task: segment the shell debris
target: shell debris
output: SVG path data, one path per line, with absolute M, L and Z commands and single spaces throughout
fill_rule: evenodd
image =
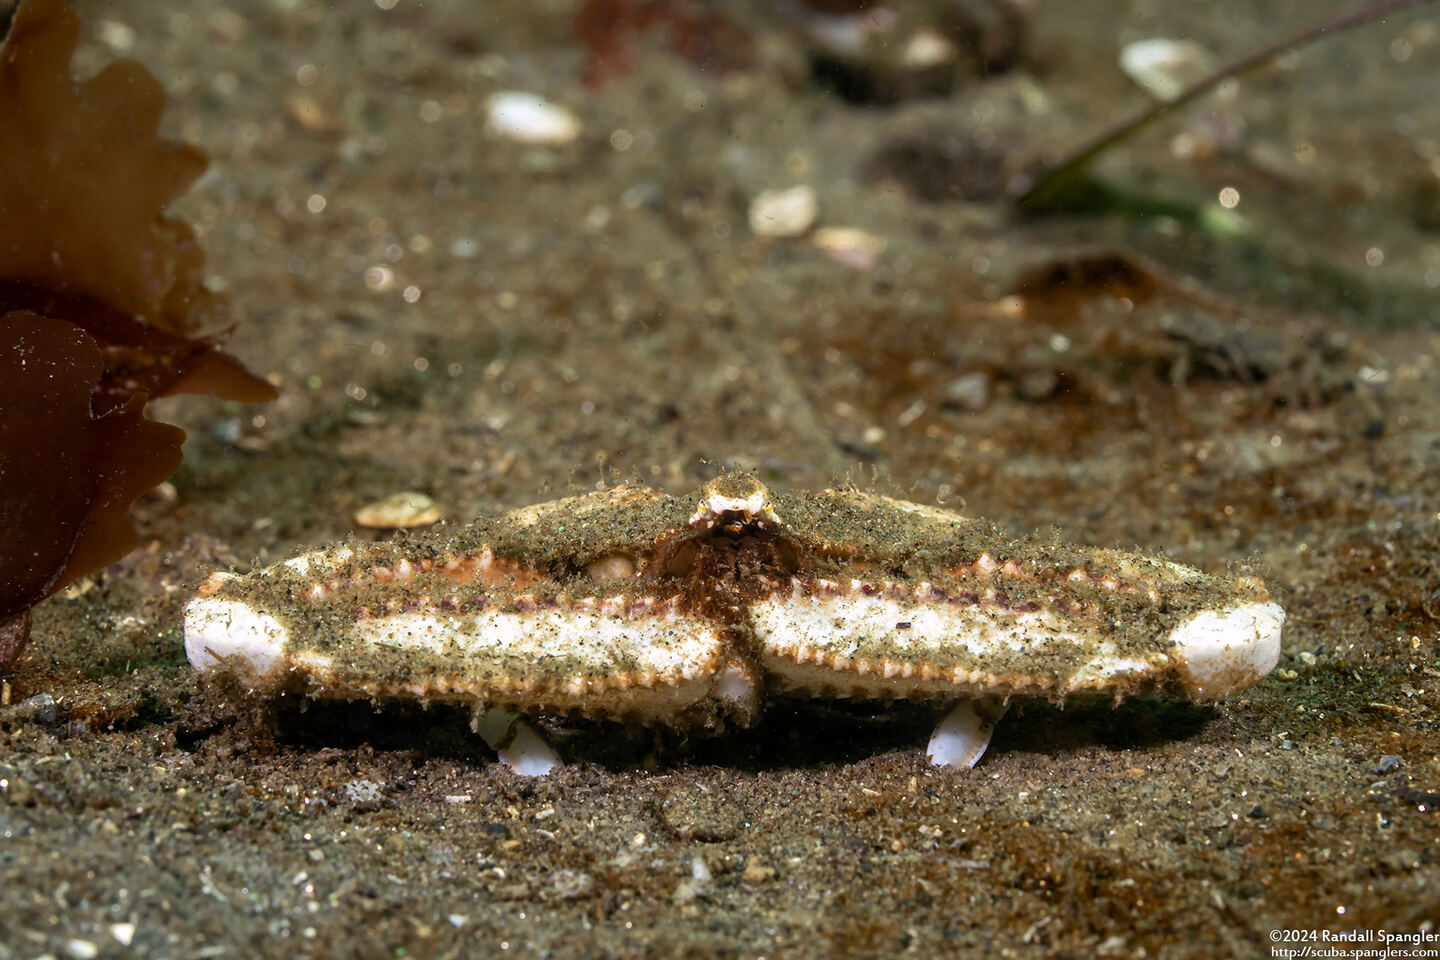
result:
M 1215 56 L 1196 42 L 1154 38 L 1127 44 L 1120 53 L 1119 64 L 1123 72 L 1133 81 L 1159 100 L 1168 102 L 1177 99 L 1184 90 L 1216 68 Z
M 558 147 L 575 142 L 581 131 L 581 121 L 569 110 L 536 94 L 522 91 L 505 91 L 491 95 L 486 102 L 487 127 L 497 135 L 522 144 Z
M 359 508 L 352 518 L 358 526 L 375 529 L 406 529 L 431 525 L 443 518 L 443 511 L 432 498 L 423 493 L 412 491 L 401 491 Z
M 814 189 L 806 184 L 787 189 L 762 191 L 751 202 L 748 209 L 748 220 L 751 231 L 755 236 L 786 238 L 803 236 L 815 223 L 819 211 L 818 198 Z

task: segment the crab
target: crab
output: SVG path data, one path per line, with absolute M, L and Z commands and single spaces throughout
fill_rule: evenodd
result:
M 229 671 L 258 697 L 296 691 L 313 697 L 463 703 L 475 707 L 474 727 L 511 767 L 524 774 L 547 774 L 560 760 L 525 718 L 556 714 L 688 729 L 747 728 L 778 697 L 933 701 L 946 707 L 926 750 L 936 765 L 974 767 L 1011 699 L 1159 694 L 1188 699 L 1222 698 L 1263 678 L 1277 663 L 1285 614 L 1255 578 L 1215 576 L 1158 557 L 1006 535 L 993 525 L 949 510 L 843 488 L 802 495 L 773 491 L 753 475 L 734 473 L 715 478 L 684 499 L 632 484 L 539 504 L 396 542 L 334 544 L 244 576 L 211 574 L 185 609 L 185 648 L 192 666 L 206 674 Z

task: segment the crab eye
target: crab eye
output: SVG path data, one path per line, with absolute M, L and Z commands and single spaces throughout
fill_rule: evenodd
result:
M 636 571 L 635 561 L 628 555 L 621 553 L 615 553 L 602 556 L 590 562 L 585 568 L 585 575 L 592 580 L 602 580 L 627 578 L 633 576 Z

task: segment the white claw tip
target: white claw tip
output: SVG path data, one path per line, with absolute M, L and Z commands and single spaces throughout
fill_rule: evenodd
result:
M 536 730 L 513 712 L 501 709 L 488 709 L 478 713 L 473 722 L 473 728 L 497 753 L 502 762 L 520 775 L 537 777 L 547 775 L 562 764 L 558 755 Z
M 1275 603 L 1250 602 L 1221 611 L 1201 611 L 1171 633 L 1171 640 L 1184 662 L 1185 679 L 1192 697 L 1206 699 L 1223 696 L 1253 684 L 1269 673 L 1276 665 L 1280 656 L 1282 627 L 1285 620 L 1285 612 Z
M 233 659 L 247 667 L 258 677 L 265 677 L 282 664 L 288 637 L 286 629 L 274 617 L 256 612 L 242 602 L 199 596 L 186 606 L 184 637 L 186 654 L 192 666 L 198 671 L 207 671 Z

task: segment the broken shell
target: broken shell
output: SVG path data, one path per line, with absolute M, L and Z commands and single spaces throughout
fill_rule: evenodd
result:
M 879 256 L 888 246 L 886 239 L 854 227 L 830 227 L 817 230 L 811 238 L 812 245 L 840 263 L 858 270 L 868 270 L 873 268 Z
M 1128 43 L 1121 51 L 1119 62 L 1122 72 L 1156 98 L 1166 102 L 1175 100 L 1187 88 L 1215 69 L 1216 60 L 1208 50 L 1194 42 L 1156 38 Z
M 356 524 L 363 527 L 381 529 L 394 529 L 427 526 L 440 520 L 443 516 L 443 510 L 426 494 L 410 491 L 401 491 L 375 502 L 366 505 L 357 510 L 353 519 Z
M 579 119 L 568 110 L 536 94 L 520 91 L 506 91 L 489 96 L 486 106 L 488 128 L 498 135 L 520 143 L 541 146 L 563 146 L 577 139 L 581 129 Z
M 748 212 L 748 220 L 751 232 L 757 236 L 776 237 L 798 237 L 807 232 L 814 223 L 818 214 L 818 199 L 815 190 L 806 184 L 788 189 L 763 191 L 752 200 Z

